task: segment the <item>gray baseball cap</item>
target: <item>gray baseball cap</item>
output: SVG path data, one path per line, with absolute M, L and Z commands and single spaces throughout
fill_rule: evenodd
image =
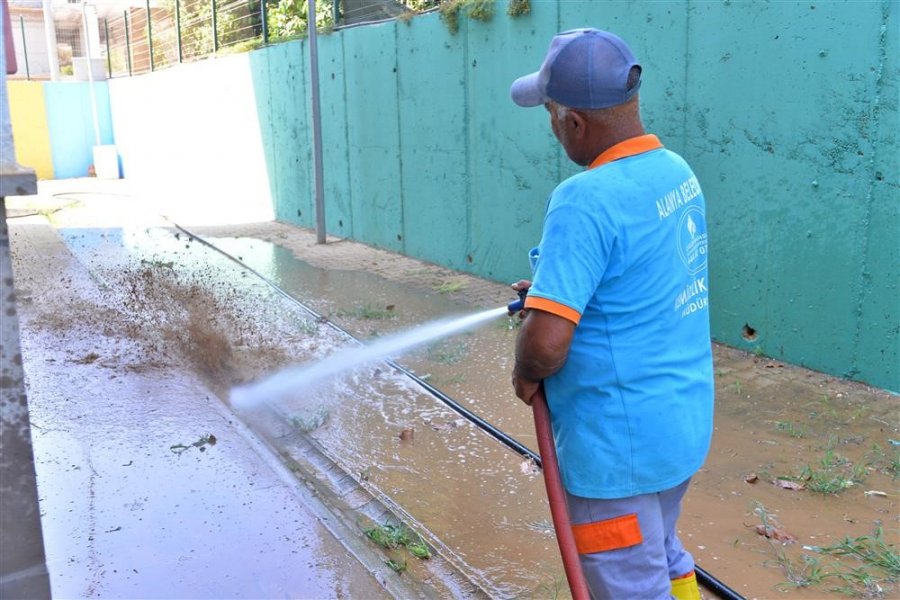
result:
M 540 106 L 551 100 L 570 108 L 595 109 L 607 108 L 625 103 L 637 92 L 640 86 L 640 79 L 631 89 L 627 87 L 629 73 L 632 67 L 640 67 L 630 49 L 622 39 L 612 33 L 591 28 L 582 28 L 560 33 L 554 37 L 543 63 L 539 71 L 518 79 L 512 84 L 510 92 L 513 102 L 524 107 Z

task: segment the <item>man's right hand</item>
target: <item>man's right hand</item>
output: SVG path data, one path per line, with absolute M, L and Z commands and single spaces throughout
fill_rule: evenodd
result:
M 531 287 L 532 283 L 530 280 L 520 280 L 510 286 L 513 290 L 518 293 L 523 290 L 527 291 Z M 524 309 L 518 312 L 519 318 L 521 319 L 525 317 L 527 311 Z M 511 317 L 514 313 L 510 313 Z

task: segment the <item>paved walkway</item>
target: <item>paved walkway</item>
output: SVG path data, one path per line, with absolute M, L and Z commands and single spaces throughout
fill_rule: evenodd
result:
M 174 365 L 163 374 L 129 367 L 129 357 L 143 351 L 89 323 L 60 327 L 73 307 L 96 303 L 103 283 L 76 259 L 42 215 L 28 217 L 20 209 L 10 223 L 14 272 L 31 409 L 48 567 L 56 597 L 94 596 L 371 598 L 383 596 L 418 597 L 447 593 L 441 585 L 398 577 L 335 513 L 236 418 L 186 365 Z M 285 246 L 316 268 L 366 271 L 427 292 L 456 281 L 448 295 L 477 308 L 501 306 L 510 300 L 510 287 L 341 239 L 316 245 L 314 232 L 273 222 L 195 228 L 198 234 L 253 237 Z M 798 398 L 851 395 L 884 401 L 888 394 L 728 348 L 716 346 L 717 379 L 732 409 L 766 394 L 766 390 L 780 385 Z M 125 182 L 49 182 L 43 190 L 86 190 L 127 193 Z M 717 565 L 717 575 L 731 585 L 744 569 L 737 562 Z M 113 223 L 131 208 L 112 199 L 103 216 Z M 67 203 L 64 197 L 43 196 L 50 207 Z M 163 438 L 151 423 L 166 421 Z M 728 458 L 730 471 L 739 471 L 731 454 Z M 98 226 L 93 219 L 80 225 Z M 157 216 L 144 216 L 161 225 Z

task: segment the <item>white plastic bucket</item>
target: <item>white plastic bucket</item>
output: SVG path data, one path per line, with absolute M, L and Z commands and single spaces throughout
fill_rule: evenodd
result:
M 93 155 L 95 174 L 98 179 L 119 179 L 119 170 L 117 150 L 115 145 L 101 145 L 93 147 Z

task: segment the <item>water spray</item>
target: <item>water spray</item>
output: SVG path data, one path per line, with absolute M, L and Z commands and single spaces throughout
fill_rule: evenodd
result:
M 341 350 L 323 360 L 310 365 L 304 364 L 289 367 L 255 383 L 234 388 L 231 393 L 231 406 L 240 409 L 248 409 L 265 402 L 277 402 L 286 398 L 299 389 L 308 389 L 326 378 L 350 369 L 390 357 L 439 339 L 471 329 L 487 321 L 508 313 L 508 307 L 487 310 L 468 316 L 440 320 L 380 339 L 374 344 Z
M 549 416 L 542 390 L 533 398 L 534 416 L 541 456 L 466 408 L 406 368 L 389 359 L 383 359 L 388 365 L 409 377 L 436 398 L 489 435 L 522 456 L 532 460 L 543 472 L 558 540 L 573 598 L 586 598 L 583 574 L 575 547 L 557 464 Z M 461 320 L 441 321 L 386 338 L 371 346 L 339 352 L 334 355 L 347 368 L 346 362 L 353 362 L 355 366 L 374 361 L 379 353 L 382 357 L 398 353 L 404 348 L 414 347 L 434 339 L 471 328 L 503 314 L 512 315 L 523 311 L 527 290 L 518 290 L 518 299 L 501 308 L 487 310 L 462 319 L 466 324 L 455 323 Z M 252 404 L 259 399 L 261 391 L 272 390 L 283 393 L 288 381 L 296 383 L 296 376 L 301 373 L 314 374 L 320 379 L 336 372 L 337 360 L 331 366 L 303 365 L 292 367 L 265 380 L 232 390 L 232 402 Z M 350 339 L 356 340 L 350 333 L 320 315 L 243 261 L 173 222 L 177 229 L 244 268 L 265 283 L 276 292 L 314 317 Z M 698 582 L 723 600 L 746 600 L 742 596 L 696 564 L 695 569 Z M 412 345 L 406 345 L 405 337 Z

